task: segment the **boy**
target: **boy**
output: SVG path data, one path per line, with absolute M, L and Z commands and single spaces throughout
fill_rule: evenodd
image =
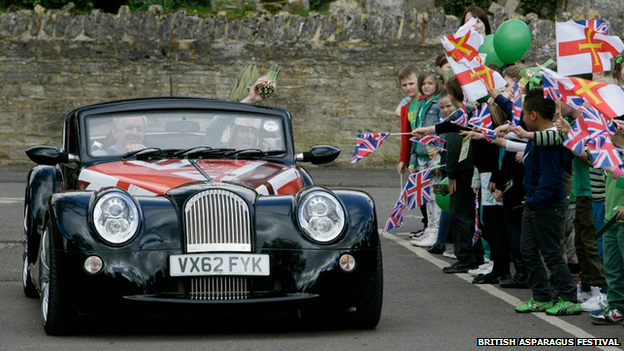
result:
M 530 139 L 526 146 L 524 160 L 525 167 L 524 186 L 526 191 L 525 200 L 525 207 L 522 220 L 522 231 L 521 252 L 524 259 L 528 276 L 527 282 L 532 291 L 533 297 L 515 308 L 517 313 L 544 312 L 550 315 L 576 315 L 582 312 L 580 304 L 578 304 L 575 286 L 571 273 L 561 254 L 560 234 L 568 201 L 563 187 L 563 166 L 565 156 L 563 146 L 536 146 Z M 539 131 L 552 130 L 555 111 L 555 101 L 544 99 L 542 89 L 534 89 L 527 93 L 524 103 L 524 122 L 530 131 Z M 542 262 L 542 256 L 554 279 L 554 285 L 559 295 L 559 300 L 553 303 L 547 273 Z
M 398 79 L 403 92 L 409 100 L 409 101 L 401 106 L 399 111 L 400 115 L 401 137 L 400 155 L 397 170 L 398 174 L 403 174 L 408 167 L 411 155 L 412 143 L 410 137 L 407 133 L 411 132 L 416 121 L 416 111 L 418 110 L 420 94 L 418 90 L 418 76 L 420 72 L 418 68 L 412 65 L 407 65 L 400 70 L 398 74 Z M 411 238 L 415 238 L 423 233 L 428 224 L 426 205 L 422 205 L 420 209 L 423 216 L 423 229 L 419 231 L 411 233 Z
M 611 219 L 615 216 L 617 221 L 603 234 L 603 256 L 604 270 L 608 286 L 607 297 L 608 305 L 602 309 L 591 312 L 591 323 L 598 325 L 621 325 L 624 321 L 624 221 L 624 176 L 624 172 L 619 166 L 609 170 L 613 172 L 613 177 L 607 177 L 606 186 L 606 208 L 605 219 Z M 620 147 L 624 145 L 624 138 L 621 127 L 618 126 L 616 133 L 612 138 L 613 143 Z

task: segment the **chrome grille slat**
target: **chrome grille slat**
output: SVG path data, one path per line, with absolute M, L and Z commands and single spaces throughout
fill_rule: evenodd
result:
M 187 252 L 251 252 L 251 230 L 250 211 L 248 205 L 241 197 L 234 193 L 223 189 L 210 189 L 195 195 L 188 201 L 185 207 L 185 212 L 187 247 Z
M 185 207 L 185 223 L 187 252 L 251 252 L 251 226 L 250 211 L 246 202 L 239 196 L 233 192 L 221 189 L 209 189 L 191 197 Z M 249 277 L 227 276 L 203 276 L 190 278 L 189 290 L 189 297 L 194 300 L 224 300 L 245 299 L 249 298 Z
M 195 277 L 191 278 L 191 285 L 190 298 L 194 300 L 237 300 L 249 298 L 249 292 L 248 288 L 249 284 L 249 277 L 212 276 L 210 277 Z

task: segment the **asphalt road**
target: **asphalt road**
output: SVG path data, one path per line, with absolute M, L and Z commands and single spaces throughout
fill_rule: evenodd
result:
M 566 317 L 552 317 L 541 314 L 516 314 L 513 307 L 530 296 L 529 290 L 506 290 L 490 285 L 473 285 L 468 274 L 445 275 L 440 269 L 453 261 L 408 245 L 408 232 L 420 228 L 420 218 L 416 212 L 407 213 L 404 227 L 385 235 L 382 242 L 384 259 L 384 306 L 379 326 L 373 331 L 332 330 L 321 326 L 311 328 L 291 319 L 268 319 L 264 317 L 248 320 L 120 320 L 110 319 L 96 322 L 86 335 L 63 337 L 48 337 L 40 326 L 39 301 L 24 297 L 20 284 L 23 192 L 26 169 L 4 168 L 0 170 L 0 319 L 0 350 L 278 350 L 474 350 L 484 348 L 477 345 L 477 338 L 617 338 L 624 344 L 624 327 L 599 327 L 591 325 L 588 314 Z M 400 179 L 393 170 L 369 170 L 355 167 L 346 169 L 324 168 L 308 168 L 317 184 L 333 188 L 356 188 L 367 192 L 375 199 L 380 226 L 384 223 L 399 194 Z M 577 346 L 573 347 L 548 347 L 554 350 L 619 350 L 623 348 Z

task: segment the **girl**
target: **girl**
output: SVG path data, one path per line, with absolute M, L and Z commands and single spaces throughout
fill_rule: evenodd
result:
M 442 78 L 434 71 L 427 68 L 418 78 L 418 91 L 424 97 L 419 104 L 415 114 L 414 122 L 411 128 L 430 127 L 444 120 L 444 116 L 440 110 L 438 101 L 440 92 L 443 87 Z M 440 209 L 433 200 L 424 205 L 426 209 L 428 222 L 422 235 L 411 240 L 410 243 L 415 246 L 429 247 L 436 243 L 438 231 L 440 213 Z M 433 167 L 440 164 L 440 154 L 435 152 L 430 155 L 430 152 L 424 144 L 418 143 L 413 144 L 409 167 L 411 172 L 415 172 Z M 434 176 L 431 181 L 432 186 L 439 183 L 442 179 L 438 171 Z

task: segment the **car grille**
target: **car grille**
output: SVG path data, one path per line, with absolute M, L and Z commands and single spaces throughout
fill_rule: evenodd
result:
M 220 189 L 211 189 L 197 194 L 190 198 L 185 207 L 185 223 L 187 252 L 251 252 L 251 226 L 250 211 L 246 202 L 239 196 L 232 192 Z M 249 277 L 213 276 L 211 277 L 196 277 L 190 278 L 189 297 L 194 300 L 230 300 L 247 299 L 249 295 Z
M 197 277 L 191 278 L 191 283 L 189 295 L 192 300 L 234 300 L 247 299 L 249 296 L 249 290 L 248 285 L 249 278 L 243 277 L 232 277 L 219 276 L 215 277 Z
M 232 192 L 220 189 L 211 189 L 194 195 L 186 204 L 185 209 L 187 252 L 228 252 L 251 252 L 251 228 L 250 211 L 246 202 L 239 196 Z

